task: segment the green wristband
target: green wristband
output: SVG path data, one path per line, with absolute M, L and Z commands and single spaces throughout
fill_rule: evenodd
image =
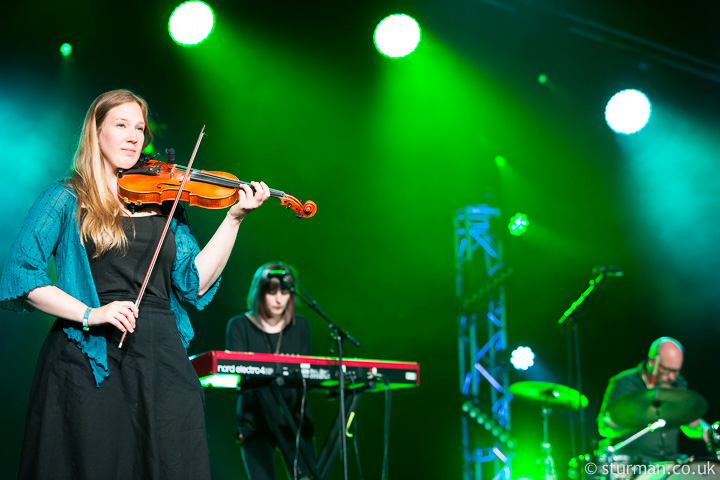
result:
M 87 307 L 82 320 L 82 327 L 83 331 L 88 331 L 90 330 L 88 320 L 89 322 L 89 316 L 92 309 L 91 307 Z

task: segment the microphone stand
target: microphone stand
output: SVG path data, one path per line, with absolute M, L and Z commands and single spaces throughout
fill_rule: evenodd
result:
M 339 394 L 340 408 L 339 412 L 340 418 L 340 434 L 342 455 L 343 475 L 343 479 L 347 480 L 348 476 L 347 459 L 346 422 L 345 395 L 345 375 L 343 363 L 343 355 L 342 342 L 346 339 L 358 348 L 360 347 L 360 343 L 345 330 L 328 318 L 316 303 L 298 281 L 298 286 L 303 290 L 303 294 L 298 293 L 292 284 L 283 281 L 284 286 L 298 297 L 327 322 L 331 332 L 331 339 L 337 341 L 338 353 L 338 360 Z
M 569 328 L 573 335 L 572 341 L 574 345 L 576 369 L 577 387 L 579 394 L 579 425 L 582 454 L 586 453 L 585 423 L 584 408 L 582 401 L 583 390 L 582 389 L 582 379 L 580 355 L 579 335 L 577 323 L 577 311 L 590 294 L 594 291 L 597 285 L 602 281 L 605 276 L 605 272 L 597 269 L 592 272 L 598 275 L 595 278 L 590 280 L 588 288 L 572 304 L 558 321 L 558 326 L 562 326 L 568 319 L 572 319 L 568 323 Z M 568 368 L 572 369 L 571 363 Z M 569 335 L 568 342 L 571 341 Z

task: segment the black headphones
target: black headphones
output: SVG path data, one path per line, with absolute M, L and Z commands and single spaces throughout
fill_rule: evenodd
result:
M 288 270 L 282 269 L 272 269 L 266 268 L 263 273 L 262 278 L 267 281 L 273 278 L 276 278 L 282 282 L 286 276 L 292 276 Z

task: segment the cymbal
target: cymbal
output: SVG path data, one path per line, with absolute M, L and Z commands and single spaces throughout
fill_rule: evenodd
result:
M 529 402 L 560 409 L 565 409 L 578 410 L 580 403 L 580 393 L 575 389 L 559 384 L 549 382 L 531 381 L 523 381 L 514 383 L 510 386 L 509 391 L 514 396 Z M 582 395 L 582 404 L 583 408 L 587 406 L 588 402 L 586 395 Z
M 685 425 L 701 417 L 707 410 L 707 402 L 703 396 L 691 390 L 672 388 L 654 388 L 627 393 L 610 404 L 608 411 L 612 420 L 622 427 L 634 429 L 642 429 L 659 419 L 666 420 L 666 428 L 673 428 Z

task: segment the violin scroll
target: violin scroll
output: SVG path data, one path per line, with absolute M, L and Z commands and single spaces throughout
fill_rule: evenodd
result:
M 304 204 L 299 200 L 291 195 L 285 193 L 284 196 L 280 197 L 280 204 L 292 209 L 296 212 L 297 218 L 310 218 L 317 212 L 317 205 L 311 200 L 306 201 Z

